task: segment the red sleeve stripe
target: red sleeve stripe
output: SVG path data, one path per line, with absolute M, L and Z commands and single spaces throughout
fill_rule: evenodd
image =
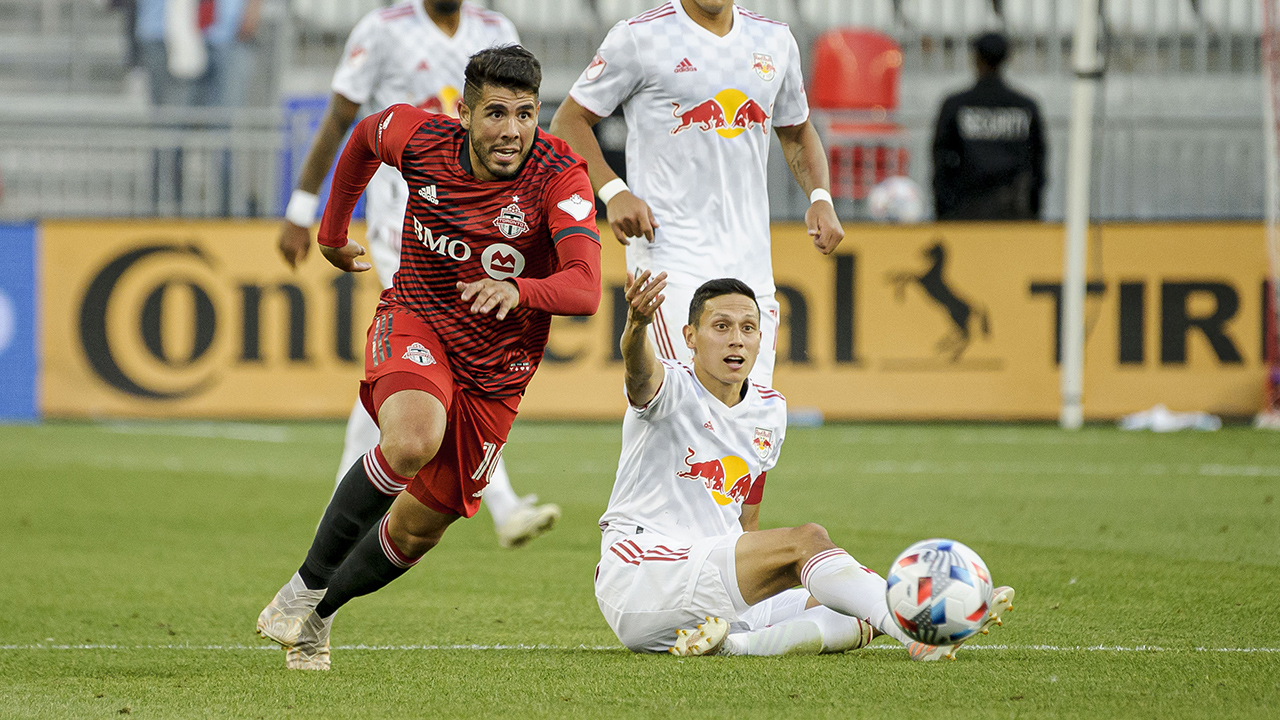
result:
M 649 12 L 636 17 L 628 21 L 629 25 L 641 24 L 665 17 L 671 16 L 677 14 L 669 2 L 668 4 Z
M 739 6 L 739 9 L 743 17 L 750 19 L 772 24 L 788 27 L 788 24 L 780 21 L 774 20 L 744 9 Z
M 379 12 L 379 17 L 385 20 L 389 20 L 412 15 L 416 12 L 411 4 L 401 7 L 392 6 Z

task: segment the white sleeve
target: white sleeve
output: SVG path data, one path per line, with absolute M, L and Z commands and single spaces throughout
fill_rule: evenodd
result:
M 659 359 L 664 371 L 664 376 L 657 392 L 647 405 L 638 407 L 629 404 L 629 412 L 634 412 L 639 419 L 649 422 L 657 421 L 669 415 L 684 402 L 693 391 L 690 383 L 694 379 L 689 375 L 686 367 L 664 359 Z
M 334 75 L 331 86 L 332 91 L 362 106 L 371 99 L 380 80 L 382 61 L 379 46 L 384 25 L 378 16 L 380 9 L 368 14 L 357 24 L 348 37 L 343 57 Z
M 568 94 L 581 106 L 599 117 L 606 117 L 640 88 L 644 80 L 644 72 L 634 38 L 625 20 L 616 24 L 610 31 L 600 46 L 595 57 L 575 82 Z
M 794 37 L 788 33 L 789 45 L 787 67 L 773 110 L 773 127 L 787 127 L 801 124 L 809 118 L 809 112 L 799 50 Z
M 501 28 L 499 45 L 513 44 L 517 45 L 521 44 L 517 30 L 514 24 L 507 17 L 501 16 Z

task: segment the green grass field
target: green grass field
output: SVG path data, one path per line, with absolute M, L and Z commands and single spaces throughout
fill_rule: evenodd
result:
M 632 654 L 622 649 L 596 610 L 591 581 L 600 546 L 596 522 L 608 498 L 620 442 L 617 425 L 518 423 L 505 453 L 517 488 L 561 504 L 565 514 L 556 531 L 521 551 L 499 550 L 487 514 L 453 526 L 442 545 L 402 580 L 343 609 L 335 624 L 333 670 L 327 674 L 286 671 L 282 652 L 253 635 L 255 616 L 301 560 L 330 491 L 343 431 L 338 424 L 54 423 L 0 428 L 0 716 L 5 717 L 600 717 L 894 717 L 920 713 L 941 717 L 1280 717 L 1280 437 L 1236 426 L 1205 434 L 1137 435 L 1099 426 L 1068 434 L 1048 426 L 940 425 L 842 425 L 792 430 L 762 506 L 762 527 L 818 521 L 861 562 L 883 572 L 900 550 L 916 539 L 940 535 L 964 541 L 983 555 L 999 584 L 1015 585 L 1019 598 L 1004 627 L 968 644 L 954 663 L 913 664 L 884 638 L 854 654 L 817 657 L 680 659 Z

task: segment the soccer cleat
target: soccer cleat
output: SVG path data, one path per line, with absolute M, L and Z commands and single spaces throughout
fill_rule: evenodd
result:
M 299 574 L 295 573 L 260 614 L 257 623 L 256 630 L 258 635 L 288 648 L 295 644 L 303 627 L 304 621 L 324 596 L 326 591 L 323 589 L 313 590 L 306 588 Z
M 312 670 L 330 670 L 330 646 L 329 639 L 334 615 L 322 619 L 313 611 L 306 617 L 296 641 L 292 647 L 286 649 L 286 665 L 289 669 Z
M 497 533 L 499 545 L 504 548 L 518 548 L 550 530 L 561 516 L 560 506 L 553 504 L 536 505 L 536 496 L 522 497 L 519 505 L 497 529 Z
M 717 655 L 722 649 L 729 632 L 729 624 L 721 619 L 707 616 L 704 623 L 698 624 L 693 631 L 683 629 L 677 630 L 677 642 L 668 650 L 672 654 L 683 657 Z
M 986 619 L 980 629 L 983 634 L 988 634 L 990 625 L 994 624 L 1002 626 L 1002 614 L 1007 611 L 1012 610 L 1015 590 L 1008 586 L 1002 586 L 994 590 L 990 610 Z M 911 659 L 917 661 L 934 661 L 942 659 L 954 660 L 956 653 L 964 641 L 951 645 L 934 646 L 918 642 L 908 643 L 907 648 Z

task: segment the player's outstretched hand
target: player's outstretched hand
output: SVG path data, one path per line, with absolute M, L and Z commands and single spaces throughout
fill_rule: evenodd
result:
M 844 236 L 844 232 L 839 220 L 831 203 L 824 200 L 820 200 L 811 204 L 805 214 L 805 219 L 809 234 L 813 239 L 814 246 L 825 255 L 831 254 L 838 246 Z
M 296 268 L 307 256 L 311 243 L 310 232 L 308 228 L 301 227 L 286 220 L 282 222 L 278 240 L 278 247 L 286 263 L 292 268 Z
M 519 301 L 519 289 L 514 283 L 486 278 L 481 280 L 469 283 L 458 282 L 456 286 L 461 293 L 462 302 L 471 301 L 470 313 L 475 314 L 487 314 L 496 309 L 495 319 L 504 320 L 510 310 L 516 307 Z
M 626 282 L 624 286 L 625 296 L 629 304 L 629 311 L 628 322 L 638 326 L 645 326 L 652 321 L 654 314 L 665 298 L 661 293 L 666 285 L 667 273 L 663 272 L 652 278 L 650 270 L 646 270 L 637 277 L 628 271 Z
M 651 209 L 646 202 L 628 191 L 621 191 L 611 199 L 607 207 L 607 215 L 612 231 L 619 242 L 624 245 L 630 245 L 630 238 L 644 237 L 649 243 L 654 241 L 654 229 L 660 226 L 654 217 Z
M 369 270 L 372 266 L 367 262 L 357 261 L 356 258 L 365 254 L 365 249 L 357 243 L 348 239 L 346 245 L 340 248 L 335 248 L 325 245 L 321 245 L 321 251 L 325 258 L 334 266 L 346 272 L 363 272 Z

